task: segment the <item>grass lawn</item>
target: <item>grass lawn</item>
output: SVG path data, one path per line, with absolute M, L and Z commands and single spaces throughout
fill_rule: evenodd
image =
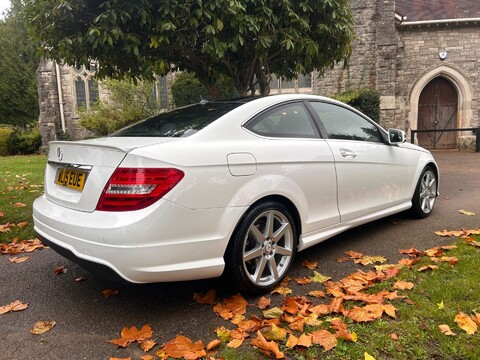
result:
M 0 243 L 9 242 L 18 237 L 19 241 L 34 238 L 35 234 L 33 230 L 32 211 L 32 204 L 35 199 L 43 193 L 43 189 L 44 173 L 47 160 L 46 156 L 37 155 L 35 156 L 0 157 L 0 225 L 10 224 L 9 231 L 4 231 L 5 228 L 0 227 Z

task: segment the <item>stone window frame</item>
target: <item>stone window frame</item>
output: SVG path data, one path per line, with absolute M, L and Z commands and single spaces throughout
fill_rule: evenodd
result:
M 89 69 L 82 65 L 80 68 L 74 67 L 70 67 L 71 80 L 74 102 L 74 109 L 77 111 L 84 106 L 83 105 L 79 105 L 79 94 L 77 94 L 77 80 L 82 80 L 84 87 L 84 95 L 85 93 L 84 105 L 85 109 L 88 110 L 93 104 L 99 100 L 99 87 L 98 83 L 95 79 L 96 69 L 96 63 L 91 63 Z M 93 81 L 94 90 L 92 96 L 91 86 L 90 86 Z

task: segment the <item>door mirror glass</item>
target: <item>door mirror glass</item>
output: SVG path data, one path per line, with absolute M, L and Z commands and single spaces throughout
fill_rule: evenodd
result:
M 396 129 L 388 129 L 388 133 L 389 141 L 390 144 L 403 143 L 406 141 L 406 135 L 404 131 Z

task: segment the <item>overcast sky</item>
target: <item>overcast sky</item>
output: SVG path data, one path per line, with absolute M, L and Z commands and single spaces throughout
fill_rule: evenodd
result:
M 0 0 L 0 17 L 6 9 L 10 7 L 10 0 Z

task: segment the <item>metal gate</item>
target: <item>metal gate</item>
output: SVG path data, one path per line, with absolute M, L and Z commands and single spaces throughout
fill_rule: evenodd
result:
M 418 121 L 418 125 L 417 130 L 438 130 L 433 132 L 418 133 L 418 144 L 428 149 L 452 149 L 456 148 L 457 133 L 453 132 L 442 131 L 442 130 L 457 127 L 458 94 L 451 82 L 441 77 L 437 77 L 430 82 L 423 90 L 419 98 Z

